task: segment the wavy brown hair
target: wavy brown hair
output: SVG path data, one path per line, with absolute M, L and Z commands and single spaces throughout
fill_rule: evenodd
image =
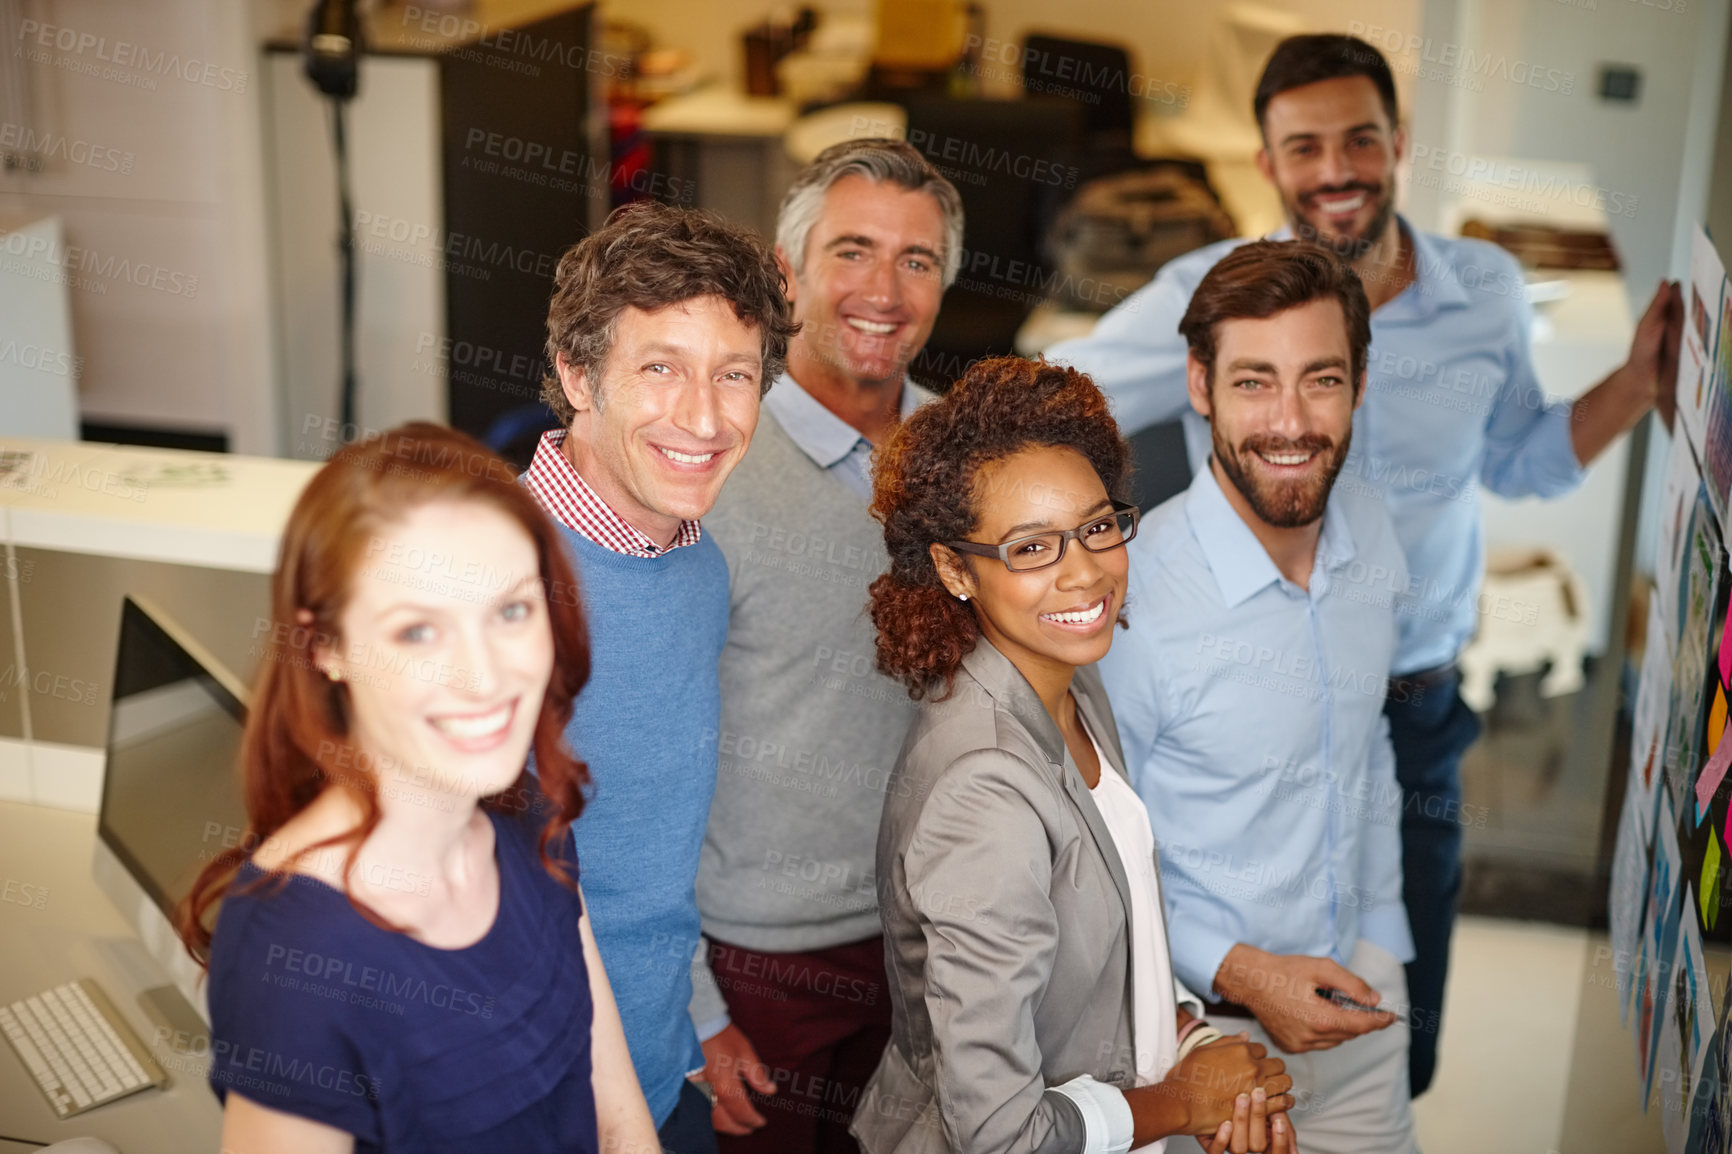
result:
M 980 633 L 974 611 L 947 592 L 929 553 L 930 544 L 970 537 L 979 524 L 979 494 L 975 481 L 982 467 L 1031 447 L 1067 447 L 1086 457 L 1113 498 L 1124 499 L 1130 471 L 1129 450 L 1101 392 L 1087 376 L 1071 368 L 1017 357 L 995 357 L 974 362 L 947 395 L 912 414 L 875 456 L 872 514 L 883 523 L 890 568 L 870 585 L 870 612 L 877 631 L 876 645 L 879 670 L 904 682 L 916 701 L 932 694 L 947 697 L 963 657 L 974 648 Z
M 1207 370 L 1212 387 L 1220 325 L 1227 320 L 1270 317 L 1316 300 L 1335 300 L 1342 310 L 1350 346 L 1352 386 L 1355 397 L 1363 386 L 1370 339 L 1370 306 L 1360 278 L 1347 261 L 1328 248 L 1310 241 L 1296 240 L 1261 240 L 1238 246 L 1214 265 L 1199 283 L 1177 328 L 1192 354 Z
M 363 816 L 356 828 L 306 847 L 260 881 L 286 883 L 297 859 L 329 845 L 347 845 L 344 878 L 352 870 L 361 846 L 380 821 L 377 784 L 371 773 L 354 769 L 373 763 L 349 738 L 351 705 L 347 683 L 328 680 L 315 663 L 315 648 L 340 645 L 339 623 L 371 537 L 421 506 L 435 502 L 476 501 L 491 506 L 522 527 L 536 546 L 553 640 L 554 662 L 530 745 L 538 774 L 523 773 L 509 789 L 480 800 L 486 809 L 510 813 L 551 812 L 539 838 L 543 866 L 558 880 L 575 889 L 554 848 L 583 809 L 587 769 L 563 741 L 575 698 L 590 674 L 590 649 L 578 587 L 557 531 L 506 463 L 470 437 L 446 427 L 417 422 L 343 447 L 310 480 L 290 514 L 272 583 L 272 630 L 254 683 L 242 744 L 240 776 L 249 825 L 240 845 L 223 851 L 205 866 L 176 910 L 175 928 L 195 961 L 208 965 L 211 909 L 230 891 L 241 864 L 327 788 L 345 788 L 359 803 Z M 359 913 L 386 929 L 399 930 L 358 900 L 344 882 L 344 890 Z
M 543 397 L 563 426 L 570 426 L 575 412 L 565 395 L 556 369 L 560 355 L 587 375 L 599 405 L 604 400 L 599 381 L 613 343 L 619 316 L 629 307 L 649 313 L 699 297 L 718 296 L 728 303 L 739 322 L 758 331 L 762 351 L 760 396 L 767 390 L 784 369 L 788 343 L 798 328 L 786 295 L 785 281 L 769 244 L 751 230 L 731 223 L 712 211 L 641 202 L 616 209 L 601 227 L 568 250 L 557 264 L 547 320 L 546 354 L 550 371 L 543 381 Z

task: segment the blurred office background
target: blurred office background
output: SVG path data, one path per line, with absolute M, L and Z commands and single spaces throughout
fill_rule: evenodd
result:
M 1270 47 L 1295 31 L 1353 31 L 1394 64 L 1408 138 L 1399 204 L 1417 228 L 1497 239 L 1522 257 L 1536 309 L 1535 361 L 1551 393 L 1579 395 L 1617 364 L 1656 280 L 1685 275 L 1694 223 L 1732 237 L 1732 120 L 1727 103 L 1728 0 L 819 0 L 806 5 L 710 0 L 430 0 L 363 5 L 368 44 L 345 119 L 355 272 L 353 422 L 343 422 L 338 181 L 330 106 L 301 73 L 306 0 L 0 0 L 0 437 L 61 438 L 316 462 L 354 434 L 419 417 L 452 422 L 521 460 L 548 419 L 539 402 L 545 304 L 557 256 L 622 202 L 650 198 L 708 207 L 769 233 L 786 182 L 821 147 L 851 135 L 905 135 L 953 177 L 969 211 L 964 268 L 916 374 L 940 389 L 979 354 L 1039 350 L 1087 327 L 1173 255 L 1226 236 L 1262 234 L 1281 224 L 1280 202 L 1255 170 L 1251 90 Z M 1602 945 L 1608 845 L 1627 761 L 1628 668 L 1638 663 L 1665 435 L 1647 424 L 1596 464 L 1584 489 L 1561 503 L 1483 501 L 1498 581 L 1557 575 L 1565 644 L 1492 669 L 1484 738 L 1468 759 L 1468 909 L 1439 1086 L 1419 1106 L 1431 1148 L 1577 1151 L 1650 1149 Z M 146 579 L 72 564 L 67 551 L 29 545 L 8 557 L 13 607 L 0 646 L 32 646 L 32 666 L 107 674 L 120 593 L 144 581 L 224 657 L 244 667 L 269 551 L 235 564 L 152 554 Z M 30 688 L 0 708 L 0 742 L 36 741 L 69 767 L 101 746 L 107 715 Z M 1185 484 L 1189 471 L 1175 427 L 1138 435 L 1139 497 L 1149 505 Z M 26 625 L 34 598 L 42 622 L 99 593 L 117 606 L 63 628 Z M 11 786 L 0 764 L 0 794 L 77 809 L 94 805 L 89 785 L 50 798 Z M 1532 1046 L 1486 1045 L 1518 1031 Z

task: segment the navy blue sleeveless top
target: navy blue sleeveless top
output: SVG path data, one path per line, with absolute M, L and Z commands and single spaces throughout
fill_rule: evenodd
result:
M 591 1074 L 590 1033 L 592 1006 L 579 929 L 582 907 L 578 896 L 547 875 L 537 856 L 538 821 L 492 814 L 501 892 L 497 918 L 482 940 L 464 949 L 442 950 L 375 926 L 359 914 L 339 890 L 298 873 L 280 890 L 270 881 L 254 892 L 226 896 L 215 928 L 209 977 L 212 1042 L 211 1084 L 220 1099 L 232 1091 L 268 1108 L 318 1121 L 355 1135 L 357 1153 L 595 1152 L 598 1146 Z M 262 872 L 248 862 L 237 877 L 239 887 L 259 881 Z M 413 875 L 380 880 L 380 885 L 414 887 Z

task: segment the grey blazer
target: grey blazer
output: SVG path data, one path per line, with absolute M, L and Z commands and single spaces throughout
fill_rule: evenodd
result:
M 877 847 L 877 881 L 893 1015 L 893 1038 L 861 1100 L 851 1130 L 868 1154 L 1075 1152 L 1085 1148 L 1082 1112 L 1067 1096 L 1048 1089 L 1085 1074 L 1123 1089 L 1134 1086 L 1128 880 L 1107 829 L 1057 727 L 1028 683 L 1008 660 L 983 637 L 965 658 L 949 698 L 923 704 L 890 781 Z M 1123 774 L 1123 756 L 1106 694 L 1094 667 L 1079 668 L 1072 689 L 1083 719 L 1117 773 Z

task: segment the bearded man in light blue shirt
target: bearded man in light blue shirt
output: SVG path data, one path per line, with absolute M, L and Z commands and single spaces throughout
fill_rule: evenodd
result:
M 1326 248 L 1304 241 L 1263 241 L 1235 249 L 1204 277 L 1180 326 L 1188 339 L 1187 394 L 1212 427 L 1212 454 L 1189 488 L 1151 513 L 1130 546 L 1129 627 L 1100 665 L 1119 725 L 1130 776 L 1149 811 L 1163 865 L 1173 964 L 1182 982 L 1212 1002 L 1207 1014 L 1223 1030 L 1251 1029 L 1255 1039 L 1291 1055 L 1297 1102 L 1292 1118 L 1308 1152 L 1401 1154 L 1414 1148 L 1404 1019 L 1375 1007 L 1405 1008 L 1404 964 L 1414 954 L 1400 891 L 1399 792 L 1382 704 L 1398 638 L 1393 592 L 1405 582 L 1405 563 L 1387 512 L 1376 497 L 1334 485 L 1349 451 L 1369 340 L 1368 305 L 1357 275 Z
M 1353 262 L 1373 310 L 1365 392 L 1341 486 L 1381 495 L 1393 517 L 1410 573 L 1401 594 L 1395 692 L 1388 706 L 1400 785 L 1405 894 L 1418 955 L 1407 971 L 1415 1014 L 1410 1080 L 1416 1096 L 1431 1082 L 1460 872 L 1461 824 L 1459 762 L 1481 727 L 1457 692 L 1456 656 L 1475 631 L 1484 557 L 1478 495 L 1481 485 L 1505 497 L 1562 495 L 1580 484 L 1586 465 L 1646 413 L 1675 375 L 1681 310 L 1676 283 L 1662 283 L 1638 325 L 1627 362 L 1574 403 L 1548 400 L 1535 375 L 1528 346 L 1532 319 L 1520 266 L 1509 253 L 1487 242 L 1427 235 L 1394 213 L 1396 171 L 1408 148 L 1388 63 L 1374 47 L 1348 35 L 1306 35 L 1277 45 L 1258 84 L 1254 110 L 1265 141 L 1256 163 L 1280 193 L 1288 226 L 1276 235 L 1316 239 Z M 1205 272 L 1242 242 L 1230 240 L 1165 264 L 1153 281 L 1107 314 L 1089 337 L 1055 344 L 1046 355 L 1088 373 L 1109 397 L 1126 434 L 1183 416 L 1193 465 L 1207 457 L 1211 438 L 1205 421 L 1186 407 L 1186 344 L 1175 327 Z

